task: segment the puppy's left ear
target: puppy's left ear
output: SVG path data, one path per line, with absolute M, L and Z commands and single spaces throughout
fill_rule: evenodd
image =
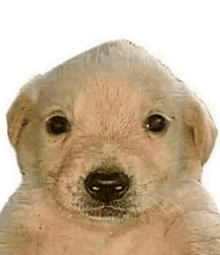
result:
M 205 105 L 200 99 L 196 98 L 194 98 L 189 104 L 190 106 L 187 111 L 187 123 L 190 128 L 190 135 L 193 140 L 194 145 L 196 150 L 196 152 L 201 163 L 201 165 L 204 165 L 208 159 L 212 151 L 217 135 L 217 130 L 213 120 L 210 114 Z

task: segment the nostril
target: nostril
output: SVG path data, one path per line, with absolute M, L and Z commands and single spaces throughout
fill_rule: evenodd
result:
M 103 202 L 108 202 L 116 199 L 120 199 L 126 192 L 128 190 L 129 184 L 129 180 L 127 176 L 122 172 L 117 172 L 108 174 L 104 173 L 91 173 L 86 179 L 84 184 L 87 191 L 93 198 Z

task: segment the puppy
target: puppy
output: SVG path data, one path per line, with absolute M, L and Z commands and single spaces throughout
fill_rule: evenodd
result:
M 103 44 L 73 58 L 42 76 L 38 76 L 24 86 L 9 111 L 7 117 L 9 139 L 17 153 L 17 158 L 23 179 L 21 185 L 5 206 L 1 214 L 0 247 L 0 255 L 71 255 L 76 254 L 97 255 L 197 255 L 220 255 L 220 217 L 214 204 L 200 182 L 202 167 L 208 159 L 213 148 L 217 133 L 212 119 L 205 107 L 193 93 L 163 65 L 141 48 L 125 40 L 120 40 Z

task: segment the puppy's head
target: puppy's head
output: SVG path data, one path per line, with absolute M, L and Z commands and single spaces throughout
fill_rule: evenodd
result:
M 200 180 L 201 167 L 207 160 L 215 143 L 216 131 L 213 122 L 205 107 L 193 93 L 164 66 L 141 48 L 127 41 L 116 41 L 107 43 L 90 50 L 62 64 L 43 76 L 38 76 L 23 87 L 19 95 L 9 110 L 7 117 L 9 138 L 17 153 L 18 162 L 23 174 L 23 180 L 26 185 L 33 185 L 44 190 L 45 194 L 53 198 L 58 207 L 71 214 L 80 214 L 90 218 L 105 220 L 122 220 L 127 217 L 137 216 L 144 212 L 150 211 L 165 201 L 165 197 L 180 180 L 187 179 Z

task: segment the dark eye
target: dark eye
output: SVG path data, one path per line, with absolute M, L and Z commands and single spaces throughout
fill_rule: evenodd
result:
M 46 127 L 47 125 L 47 131 L 51 134 L 58 135 L 63 133 L 66 132 L 70 131 L 71 126 L 69 121 L 64 117 L 60 116 L 55 116 L 51 118 L 47 121 Z
M 162 116 L 158 114 L 154 114 L 154 115 L 149 116 L 145 122 L 144 123 L 144 128 L 148 130 L 149 131 L 156 133 L 157 133 L 161 132 L 165 130 L 168 124 L 166 119 Z

